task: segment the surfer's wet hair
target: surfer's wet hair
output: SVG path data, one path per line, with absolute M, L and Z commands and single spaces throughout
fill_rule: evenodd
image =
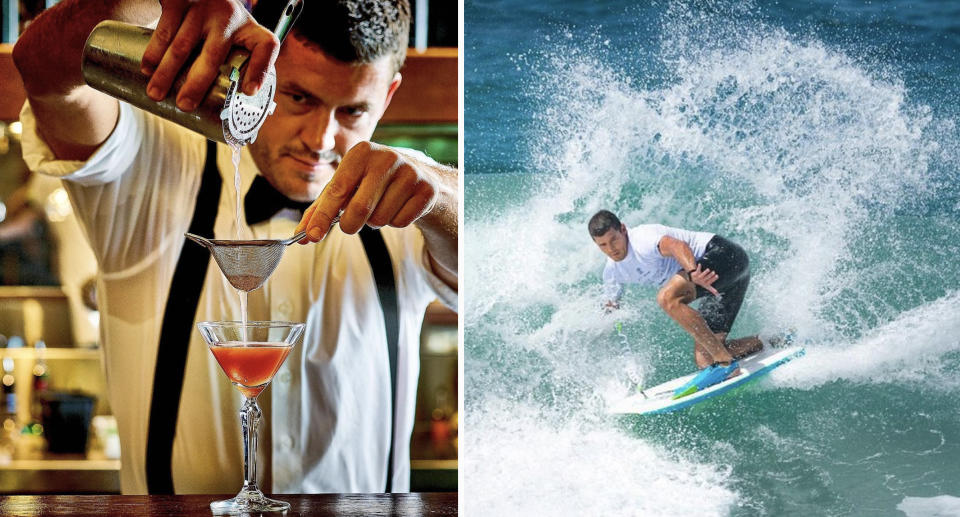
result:
M 615 214 L 607 210 L 601 210 L 592 216 L 588 224 L 588 228 L 589 232 L 592 237 L 599 237 L 605 234 L 611 229 L 618 231 L 621 229 L 622 224 Z
M 389 57 L 395 74 L 402 67 L 408 47 L 411 12 L 409 0 L 343 0 L 327 1 L 314 0 L 303 2 L 303 9 L 293 27 L 290 35 L 307 45 L 318 49 L 341 62 L 352 64 L 369 64 L 383 57 Z M 276 26 L 286 2 L 274 0 L 259 0 L 251 13 L 259 23 L 271 29 Z

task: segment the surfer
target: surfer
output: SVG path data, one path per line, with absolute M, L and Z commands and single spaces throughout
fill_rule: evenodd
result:
M 603 273 L 607 311 L 617 309 L 626 284 L 650 284 L 658 286 L 657 302 L 666 313 L 694 338 L 694 361 L 703 371 L 697 380 L 701 388 L 738 373 L 736 360 L 761 350 L 763 345 L 757 335 L 730 340 L 726 339 L 742 304 L 750 279 L 748 255 L 738 244 L 713 233 L 692 231 L 655 224 L 640 225 L 629 229 L 611 211 L 601 210 L 589 220 L 588 229 L 593 241 L 608 258 Z M 698 310 L 688 304 L 702 298 Z

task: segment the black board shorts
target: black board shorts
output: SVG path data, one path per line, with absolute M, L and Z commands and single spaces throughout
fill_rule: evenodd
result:
M 716 234 L 706 245 L 704 254 L 698 262 L 702 269 L 710 269 L 718 275 L 718 279 L 712 286 L 721 293 L 721 298 L 716 297 L 704 288 L 696 285 L 696 299 L 702 300 L 697 310 L 703 317 L 711 330 L 715 333 L 729 333 L 741 306 L 750 281 L 749 258 L 741 246 Z

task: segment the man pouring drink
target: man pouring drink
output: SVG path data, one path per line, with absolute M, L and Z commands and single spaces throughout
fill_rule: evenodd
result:
M 121 487 L 124 494 L 233 492 L 241 482 L 240 434 L 236 421 L 237 398 L 194 326 L 195 321 L 240 319 L 239 299 L 200 247 L 184 241 L 184 232 L 232 238 L 237 208 L 230 150 L 165 119 L 122 103 L 83 84 L 79 59 L 87 36 L 98 21 L 113 19 L 144 25 L 160 18 L 142 61 L 149 97 L 162 100 L 195 49 L 200 49 L 175 97 L 180 110 L 195 110 L 232 46 L 245 47 L 251 54 L 239 87 L 253 95 L 272 62 L 276 70 L 276 111 L 262 123 L 257 140 L 242 150 L 238 164 L 246 231 L 256 239 L 282 239 L 306 230 L 305 245 L 288 247 L 271 280 L 249 295 L 249 319 L 305 322 L 302 343 L 291 350 L 268 392 L 259 396 L 272 433 L 264 464 L 272 480 L 263 487 L 272 492 L 358 492 L 405 491 L 409 484 L 409 438 L 412 431 L 421 319 L 428 303 L 436 297 L 455 307 L 457 278 L 457 172 L 417 152 L 370 143 L 369 139 L 397 89 L 408 36 L 410 10 L 406 0 L 343 0 L 307 3 L 283 45 L 253 17 L 269 28 L 277 23 L 272 1 L 260 0 L 252 15 L 230 0 L 185 1 L 96 1 L 63 0 L 34 21 L 15 46 L 14 57 L 29 97 L 22 113 L 24 158 L 33 170 L 62 178 L 99 264 L 98 295 L 108 390 L 120 433 L 122 452 Z

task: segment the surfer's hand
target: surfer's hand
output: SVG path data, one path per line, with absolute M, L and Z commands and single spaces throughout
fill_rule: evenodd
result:
M 611 300 L 607 301 L 603 307 L 604 313 L 607 314 L 611 313 L 611 312 L 620 308 L 619 302 Z
M 720 293 L 712 286 L 719 278 L 715 272 L 709 269 L 702 269 L 702 265 L 698 263 L 695 270 L 694 270 L 689 273 L 690 280 L 695 284 L 702 287 L 712 294 L 716 297 L 720 297 Z
M 244 93 L 251 95 L 260 88 L 265 73 L 276 58 L 281 44 L 276 36 L 256 22 L 240 3 L 233 0 L 164 0 L 160 19 L 141 60 L 141 72 L 151 77 L 147 89 L 148 96 L 157 102 L 165 98 L 179 72 L 197 47 L 201 47 L 199 55 L 190 67 L 176 100 L 177 107 L 184 111 L 192 111 L 197 107 L 215 79 L 231 48 L 237 46 L 245 48 L 251 53 L 241 85 Z

